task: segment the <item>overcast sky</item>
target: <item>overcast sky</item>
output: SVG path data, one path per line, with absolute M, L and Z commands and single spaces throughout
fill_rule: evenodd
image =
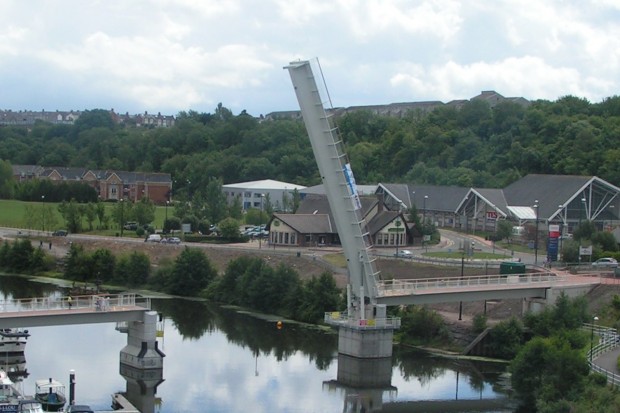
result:
M 256 116 L 274 111 L 298 109 L 289 75 L 282 68 L 292 60 L 319 58 L 333 103 L 335 107 L 427 100 L 447 101 L 472 97 L 484 90 L 495 90 L 505 96 L 553 100 L 566 95 L 580 96 L 594 103 L 620 93 L 620 0 L 467 0 L 403 1 L 395 0 L 29 0 L 0 0 L 0 109 L 57 110 L 114 109 L 118 112 L 176 114 L 184 109 L 212 113 L 219 102 L 237 114 L 243 110 Z

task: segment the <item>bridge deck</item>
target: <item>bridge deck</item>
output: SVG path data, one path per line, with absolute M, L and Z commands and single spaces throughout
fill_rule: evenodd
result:
M 134 294 L 123 294 L 113 295 L 107 294 L 105 295 L 93 295 L 70 297 L 52 297 L 21 299 L 15 299 L 0 301 L 0 328 L 44 326 L 125 321 L 140 321 L 144 312 L 150 310 L 150 298 L 139 298 Z
M 601 283 L 601 278 L 590 276 L 559 275 L 554 273 L 526 273 L 528 274 L 504 275 L 493 275 L 423 279 L 396 280 L 382 281 L 378 283 L 378 302 L 392 305 L 416 303 L 467 301 L 492 298 L 544 297 L 546 288 L 571 288 L 592 286 Z

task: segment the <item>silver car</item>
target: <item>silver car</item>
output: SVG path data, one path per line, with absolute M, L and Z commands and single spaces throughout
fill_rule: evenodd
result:
M 592 263 L 593 268 L 594 267 L 605 268 L 614 268 L 618 267 L 618 263 L 616 259 L 609 257 L 605 257 L 599 259 Z

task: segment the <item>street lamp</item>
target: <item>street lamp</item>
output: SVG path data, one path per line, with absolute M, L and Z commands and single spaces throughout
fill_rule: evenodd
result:
M 564 219 L 561 219 L 560 224 L 559 246 L 558 262 L 559 261 L 560 261 L 562 254 L 562 242 L 564 235 Z M 561 204 L 558 206 L 560 210 L 561 210 L 565 207 Z
M 120 234 L 121 238 L 123 237 L 124 223 L 124 207 L 123 198 L 121 198 L 120 201 Z
M 596 315 L 593 319 L 593 323 L 591 327 L 591 339 L 590 360 L 590 364 L 592 364 L 593 356 L 593 344 L 594 334 L 594 330 L 596 323 L 599 319 Z
M 44 205 L 45 195 L 41 195 L 41 200 L 43 204 L 42 211 L 42 231 L 45 232 L 45 207 Z
M 535 239 L 534 243 L 535 253 L 535 260 L 534 265 L 537 265 L 538 249 L 538 227 L 539 213 L 539 209 L 538 200 L 535 200 L 535 203 L 533 207 L 534 207 L 536 211 L 535 226 Z
M 169 200 L 166 200 L 165 209 L 165 219 L 163 227 L 165 232 L 167 233 L 168 231 L 167 224 L 168 226 L 168 216 L 167 211 L 169 203 Z
M 425 241 L 426 233 L 425 235 L 426 229 L 426 202 L 428 198 L 428 195 L 424 195 L 423 204 L 423 220 L 422 224 L 423 234 L 422 233 L 423 237 L 422 243 L 424 247 L 425 245 Z
M 586 203 L 586 199 L 585 197 L 581 199 L 582 204 L 585 215 L 586 213 L 586 219 L 587 217 Z M 581 208 L 580 209 L 579 220 L 579 224 L 581 224 L 582 217 Z
M 259 249 L 263 248 L 262 247 L 262 235 L 263 230 L 262 226 L 263 208 L 263 199 L 265 195 L 266 194 L 261 193 L 260 196 L 260 206 L 261 206 L 260 210 L 260 214 L 259 227 L 260 230 L 259 235 Z

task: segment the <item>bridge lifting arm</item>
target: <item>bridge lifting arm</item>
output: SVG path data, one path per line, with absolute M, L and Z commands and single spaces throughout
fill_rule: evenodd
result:
M 289 72 L 294 87 L 325 191 L 347 263 L 349 285 L 348 294 L 349 311 L 352 304 L 359 302 L 359 316 L 365 318 L 364 313 L 373 308 L 367 304 L 376 304 L 378 274 L 368 252 L 371 247 L 369 235 L 365 230 L 366 226 L 361 214 L 361 205 L 357 192 L 354 177 L 335 126 L 325 110 L 324 103 L 316 82 L 315 73 L 321 73 L 317 61 L 295 61 L 285 67 Z M 316 64 L 316 71 L 311 67 Z

